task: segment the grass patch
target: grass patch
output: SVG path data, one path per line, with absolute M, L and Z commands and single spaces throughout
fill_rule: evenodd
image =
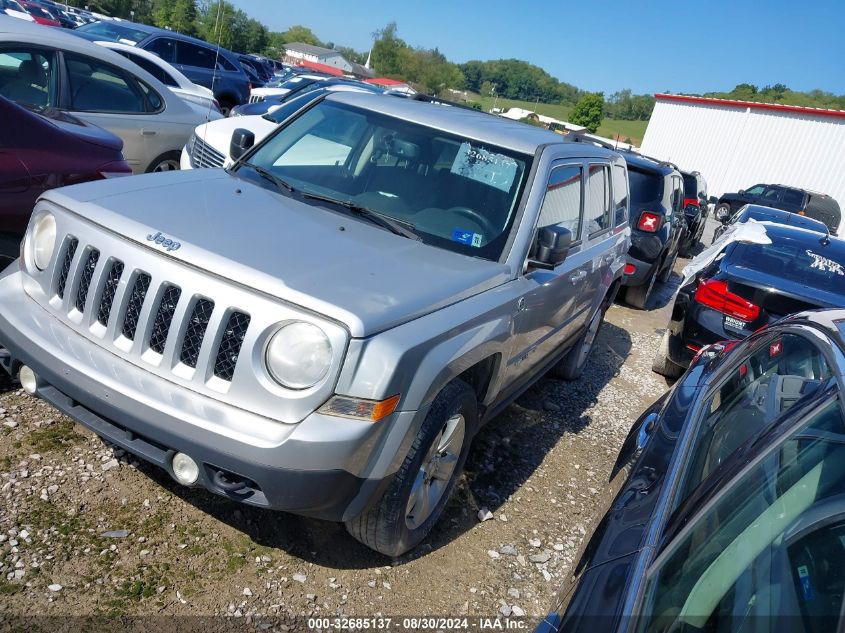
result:
M 228 560 L 226 564 L 226 569 L 231 572 L 240 570 L 247 562 L 245 557 L 241 556 L 231 556 Z
M 81 436 L 77 435 L 74 428 L 74 423 L 68 420 L 62 420 L 45 428 L 34 431 L 27 436 L 27 443 L 39 452 L 46 452 L 58 449 L 74 443 L 81 439 Z
M 47 529 L 55 527 L 59 534 L 66 536 L 84 533 L 82 522 L 78 516 L 68 515 L 59 508 L 51 503 L 39 500 L 32 508 L 25 512 L 18 518 L 18 522 L 23 525 L 30 525 L 37 529 Z
M 126 580 L 117 590 L 117 595 L 121 597 L 136 601 L 140 601 L 157 595 L 157 588 L 168 584 L 163 571 L 152 567 L 143 569 L 141 576 L 134 580 Z
M 4 578 L 0 578 L 0 596 L 10 596 L 15 594 L 19 592 L 24 588 L 24 584 L 18 584 L 7 582 Z

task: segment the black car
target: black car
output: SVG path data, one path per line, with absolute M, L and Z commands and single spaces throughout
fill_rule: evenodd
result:
M 783 320 L 738 343 L 710 347 L 699 356 L 681 381 L 636 421 L 621 449 L 607 485 L 605 509 L 591 535 L 584 539 L 571 576 L 560 592 L 557 607 L 537 629 L 545 633 L 691 633 L 716 632 L 821 633 L 841 631 L 845 578 L 845 309 L 804 313 Z
M 698 171 L 686 172 L 681 171 L 684 184 L 684 199 L 683 203 L 684 215 L 687 225 L 687 231 L 682 240 L 679 249 L 680 256 L 688 257 L 700 240 L 704 229 L 709 212 L 709 204 L 707 192 L 707 184 L 703 176 Z
M 818 220 L 786 211 L 758 205 L 746 205 L 738 210 L 733 216 L 728 216 L 726 212 L 721 212 L 717 218 L 722 224 L 715 229 L 711 244 L 715 242 L 727 229 L 736 224 L 742 224 L 751 219 L 761 222 L 765 221 L 795 226 L 822 233 L 826 235 L 829 231 L 825 224 Z
M 640 309 L 644 309 L 656 281 L 666 282 L 669 278 L 678 255 L 678 247 L 687 228 L 683 212 L 684 190 L 682 176 L 674 165 L 630 152 L 624 152 L 628 167 L 630 195 L 631 245 L 627 258 L 623 283 L 626 288 L 624 298 L 627 303 Z
M 677 293 L 670 321 L 653 365 L 655 371 L 668 377 L 677 377 L 702 347 L 719 341 L 744 338 L 763 326 L 790 314 L 805 310 L 819 308 L 845 307 L 845 241 L 830 238 L 827 234 L 792 226 L 768 223 L 759 225 L 770 244 L 728 240 L 719 254 L 714 252 L 710 262 L 686 279 Z
M 727 193 L 719 197 L 716 208 L 717 215 L 726 211 L 731 215 L 745 204 L 757 204 L 788 211 L 816 219 L 824 223 L 832 234 L 836 235 L 841 221 L 841 210 L 837 201 L 828 195 L 794 187 L 775 184 L 758 184 L 736 193 Z

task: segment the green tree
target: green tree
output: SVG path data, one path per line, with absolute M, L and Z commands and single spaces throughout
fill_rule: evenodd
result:
M 591 133 L 595 133 L 601 124 L 603 115 L 604 103 L 603 93 L 599 92 L 597 93 L 584 93 L 578 101 L 571 113 L 570 120 L 572 123 L 586 127 Z
M 294 25 L 282 34 L 284 43 L 288 43 L 299 42 L 319 46 L 322 44 L 310 28 L 300 25 Z

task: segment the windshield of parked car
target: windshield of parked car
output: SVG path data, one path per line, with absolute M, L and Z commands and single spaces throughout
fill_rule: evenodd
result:
M 308 104 L 324 95 L 326 91 L 316 90 L 303 94 L 284 102 L 272 111 L 262 117 L 277 124 L 286 120 L 301 109 Z
M 781 631 L 819 633 L 836 631 L 845 589 L 845 422 L 839 400 L 818 407 L 803 426 L 766 448 L 762 457 L 728 483 L 713 503 L 705 506 L 656 560 L 647 574 L 647 582 L 637 628 L 638 633 L 663 633 L 667 631 Z
M 661 200 L 663 196 L 663 179 L 657 174 L 653 172 L 643 171 L 637 169 L 629 165 L 628 171 L 631 200 L 631 205 L 641 205 Z
M 784 279 L 806 287 L 810 292 L 814 289 L 836 294 L 845 298 L 845 242 L 834 238 L 822 244 L 822 236 L 818 234 L 818 239 L 798 239 L 781 236 L 774 237 L 772 244 L 737 243 L 730 254 L 730 264 L 764 272 L 776 279 Z
M 113 22 L 97 22 L 81 26 L 77 29 L 78 31 L 94 35 L 103 40 L 121 42 L 134 45 L 148 37 L 149 33 Z
M 249 162 L 287 183 L 307 202 L 305 194 L 315 194 L 362 207 L 409 226 L 425 243 L 468 255 L 494 260 L 501 258 L 513 224 L 530 157 L 486 143 L 455 135 L 405 120 L 326 100 L 307 110 L 283 127 L 254 153 L 240 169 L 248 169 Z M 273 183 L 265 177 L 261 184 L 272 188 Z M 315 204 L 332 207 L 324 202 L 310 201 Z

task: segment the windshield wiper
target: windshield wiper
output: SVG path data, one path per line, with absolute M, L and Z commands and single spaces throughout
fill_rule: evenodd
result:
M 285 190 L 289 193 L 294 193 L 295 189 L 283 179 L 277 176 L 276 176 L 266 169 L 262 167 L 249 162 L 244 162 L 240 164 L 252 169 L 261 176 L 274 184 L 278 187 Z
M 354 214 L 365 218 L 373 223 L 398 235 L 417 241 L 422 241 L 422 238 L 412 230 L 414 228 L 413 224 L 404 222 L 372 210 L 366 207 L 349 200 L 341 200 L 315 193 L 307 192 L 301 192 L 302 197 L 314 200 L 326 202 L 336 205 L 348 210 Z

